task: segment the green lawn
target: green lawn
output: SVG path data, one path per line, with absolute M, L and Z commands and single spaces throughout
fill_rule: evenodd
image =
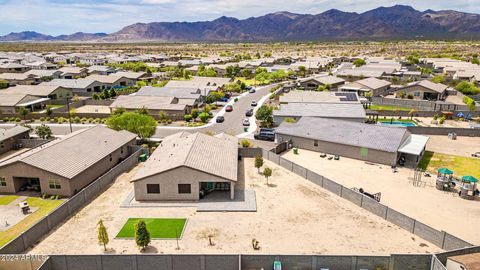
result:
M 51 212 L 65 201 L 63 200 L 55 200 L 43 199 L 35 197 L 31 197 L 26 200 L 30 207 L 35 207 L 40 208 L 32 214 L 31 214 L 21 221 L 5 231 L 0 231 L 0 248 L 6 244 L 14 238 L 23 232 L 37 222 L 46 215 Z M 19 214 L 21 213 L 19 208 Z
M 146 221 L 145 222 L 148 230 L 152 239 L 172 239 L 181 238 L 186 223 L 186 219 L 174 219 L 152 218 L 129 218 L 121 230 L 117 235 L 116 238 L 134 238 L 134 227 L 136 223 L 140 220 Z
M 412 108 L 407 108 L 395 106 L 382 105 L 378 105 L 372 104 L 369 109 L 372 110 L 376 110 L 376 111 L 380 110 L 389 111 L 396 111 L 394 110 L 403 111 L 410 111 L 411 109 Z
M 18 196 L 12 195 L 8 195 L 4 196 L 1 196 L 0 199 L 0 205 L 7 205 L 14 201 L 14 200 L 18 198 Z
M 480 179 L 480 159 L 476 158 L 472 158 L 445 154 L 437 153 L 426 151 L 422 159 L 418 165 L 418 167 L 424 170 L 436 173 L 438 169 L 444 167 L 448 168 L 454 172 L 454 176 L 459 177 L 463 176 L 468 175 L 474 176 L 475 178 Z

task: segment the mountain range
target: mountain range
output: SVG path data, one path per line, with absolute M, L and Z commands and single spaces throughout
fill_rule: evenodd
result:
M 357 40 L 420 39 L 480 39 L 480 14 L 467 13 L 451 10 L 436 11 L 432 10 L 420 11 L 408 6 L 396 5 L 391 7 L 381 7 L 361 13 L 345 12 L 334 9 L 315 15 L 307 14 L 298 14 L 287 12 L 277 12 L 258 17 L 252 17 L 242 20 L 231 17 L 221 17 L 212 21 L 186 22 L 164 22 L 138 23 L 127 26 L 116 32 L 108 34 L 102 33 L 77 33 L 70 35 L 51 36 L 29 31 L 0 36 L 0 42 L 43 41 L 78 41 L 123 42 L 156 41 L 165 42 L 212 42 L 259 41 L 312 41 Z

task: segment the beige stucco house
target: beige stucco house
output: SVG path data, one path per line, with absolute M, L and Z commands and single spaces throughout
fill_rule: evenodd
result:
M 22 153 L 16 156 L 9 158 L 0 161 L 0 193 L 16 193 L 26 186 L 32 189 L 48 195 L 57 195 L 68 197 L 73 195 L 118 164 L 132 153 L 132 148 L 136 143 L 136 135 L 126 131 L 115 131 L 102 126 L 95 127 L 78 131 Z
M 195 201 L 200 199 L 202 195 L 217 191 L 230 192 L 230 198 L 234 199 L 234 192 L 238 171 L 238 142 L 236 138 L 228 135 L 222 134 L 215 136 L 211 136 L 201 133 L 190 134 L 184 131 L 165 138 L 144 165 L 133 178 L 135 198 L 138 201 L 158 201 L 162 200 L 179 201 Z
M 20 126 L 19 125 L 8 129 L 0 128 L 0 155 L 18 147 L 19 147 L 20 141 L 22 139 L 28 139 L 30 130 L 28 127 Z
M 430 100 L 434 101 L 439 100 L 444 100 L 447 95 L 447 91 L 448 86 L 440 83 L 436 83 L 426 80 L 421 81 L 412 83 L 400 88 L 395 91 L 395 98 L 401 98 L 401 97 L 410 99 L 421 100 Z

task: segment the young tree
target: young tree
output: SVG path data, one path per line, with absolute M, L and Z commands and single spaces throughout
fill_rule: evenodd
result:
M 148 138 L 155 134 L 157 122 L 152 116 L 141 114 L 134 112 L 125 112 L 119 115 L 113 115 L 106 119 L 106 125 L 110 128 L 116 130 L 126 130 L 136 134 L 141 138 Z
M 36 135 L 42 139 L 49 139 L 53 137 L 52 132 L 50 128 L 44 124 L 41 125 L 35 128 L 35 131 Z
M 45 115 L 50 118 L 53 113 L 52 109 L 50 105 L 47 105 L 45 109 Z
M 366 64 L 366 61 L 364 59 L 358 58 L 360 59 L 356 59 L 353 63 L 353 66 L 354 64 L 357 68 L 358 67 L 362 66 Z
M 270 126 L 273 122 L 273 116 L 272 118 L 273 111 L 273 107 L 265 105 L 262 105 L 257 111 L 255 115 L 256 119 L 262 122 L 263 125 Z
M 109 238 L 107 230 L 103 223 L 103 221 L 101 218 L 98 223 L 98 242 L 99 244 L 104 246 L 104 251 L 107 251 L 106 246 L 109 242 Z
M 271 177 L 272 173 L 272 169 L 268 168 L 267 166 L 266 169 L 265 167 L 263 173 L 267 181 L 267 185 L 269 184 L 268 181 L 269 177 Z
M 148 230 L 144 221 L 140 220 L 136 225 L 135 223 L 135 241 L 138 247 L 140 247 L 142 251 L 149 245 L 151 241 L 150 234 Z
M 193 120 L 195 120 L 199 115 L 199 110 L 197 109 L 192 109 L 191 114 Z
M 306 76 L 306 72 L 307 70 L 305 66 L 299 66 L 298 69 L 299 73 L 303 75 L 301 76 L 304 77 Z
M 258 170 L 258 173 L 260 173 L 260 168 L 263 166 L 264 162 L 263 157 L 260 155 L 256 155 L 255 158 L 255 166 Z
M 202 112 L 199 116 L 202 122 L 202 123 L 206 123 L 208 120 L 210 116 L 209 115 L 207 112 Z
M 22 116 L 23 120 L 26 120 L 26 116 L 29 114 L 29 110 L 24 107 L 21 107 L 19 111 L 19 115 Z

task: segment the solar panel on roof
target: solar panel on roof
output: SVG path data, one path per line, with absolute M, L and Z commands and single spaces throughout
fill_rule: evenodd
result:
M 358 101 L 358 99 L 356 93 L 335 93 L 335 97 L 336 96 L 340 97 L 340 101 Z

